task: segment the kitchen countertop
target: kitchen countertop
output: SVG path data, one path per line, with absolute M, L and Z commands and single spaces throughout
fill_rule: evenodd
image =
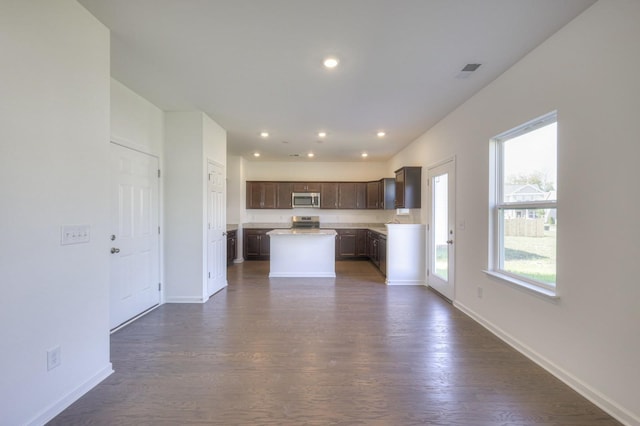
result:
M 379 223 L 321 223 L 320 229 L 366 229 L 374 231 L 387 236 L 387 229 L 385 224 Z M 245 223 L 241 226 L 245 229 L 291 229 L 291 223 Z
M 238 225 L 236 224 L 227 224 L 226 227 L 226 231 L 237 231 L 238 229 Z
M 336 231 L 333 229 L 319 229 L 275 229 L 266 233 L 269 235 L 308 235 L 319 236 L 317 235 L 331 236 L 336 235 Z

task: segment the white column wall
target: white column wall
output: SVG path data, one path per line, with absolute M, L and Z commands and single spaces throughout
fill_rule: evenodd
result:
M 225 166 L 226 162 L 226 131 L 202 112 L 165 112 L 165 173 L 164 177 L 165 195 L 164 207 L 165 211 L 165 301 L 177 303 L 199 303 L 207 301 L 206 286 L 206 258 L 207 203 L 206 184 L 208 159 Z
M 640 201 L 635 188 L 640 179 L 638 136 L 640 132 L 640 85 L 638 81 L 640 26 L 640 2 L 633 0 L 601 0 L 553 36 L 396 156 L 390 164 L 394 167 L 417 164 L 425 167 L 455 155 L 457 171 L 456 305 L 471 315 L 612 414 L 629 424 L 640 424 L 640 332 L 640 289 L 636 264 L 640 256 L 640 228 L 637 223 Z M 542 298 L 487 277 L 483 272 L 488 263 L 489 183 L 489 140 L 495 135 L 556 109 L 558 113 L 558 282 L 559 302 Z M 423 184 L 423 199 L 428 199 L 428 188 Z M 428 209 L 422 209 L 423 222 L 427 220 Z M 478 297 L 477 287 L 483 287 L 483 298 Z
M 110 62 L 109 64 L 109 31 L 74 0 L 40 1 L 8 0 L 0 2 L 0 135 L 0 224 L 2 240 L 0 244 L 0 339 L 2 346 L 0 369 L 0 423 L 9 425 L 44 424 L 112 372 L 109 357 L 109 255 L 108 250 L 109 214 L 108 175 Z M 90 243 L 60 246 L 61 225 L 90 225 Z M 47 372 L 47 350 L 60 346 L 61 366 Z
M 203 165 L 203 139 L 202 112 L 166 112 L 165 117 L 165 173 L 164 177 L 165 193 L 165 274 L 165 302 L 204 302 L 204 295 L 202 271 L 204 267 L 203 262 L 203 254 L 206 247 L 203 242 L 203 231 L 204 227 L 202 195 L 204 191 Z

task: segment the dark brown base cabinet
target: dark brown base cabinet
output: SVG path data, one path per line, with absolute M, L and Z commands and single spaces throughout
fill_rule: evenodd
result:
M 244 229 L 243 247 L 244 251 L 243 255 L 245 260 L 269 260 L 270 252 L 270 239 L 267 233 L 272 229 Z
M 383 234 L 371 230 L 367 230 L 366 242 L 368 255 L 370 261 L 379 268 L 379 269 L 386 277 L 387 263 L 387 237 Z
M 366 245 L 366 236 L 367 230 L 363 229 L 336 229 L 337 234 L 336 237 L 336 247 L 335 252 L 337 261 L 338 260 L 366 259 L 368 256 Z
M 231 231 L 227 231 L 227 266 L 231 265 L 234 261 L 237 256 L 237 233 L 236 229 Z

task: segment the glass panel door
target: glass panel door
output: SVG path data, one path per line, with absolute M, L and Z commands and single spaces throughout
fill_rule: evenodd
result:
M 455 164 L 453 160 L 428 170 L 431 205 L 429 223 L 428 285 L 450 300 L 454 298 L 454 265 L 455 196 Z

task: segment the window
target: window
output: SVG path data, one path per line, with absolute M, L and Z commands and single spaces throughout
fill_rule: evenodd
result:
M 557 192 L 557 112 L 549 114 L 501 134 L 492 140 L 493 169 L 492 178 L 492 224 L 490 273 L 513 283 L 521 285 L 548 295 L 555 296 L 556 276 Z

